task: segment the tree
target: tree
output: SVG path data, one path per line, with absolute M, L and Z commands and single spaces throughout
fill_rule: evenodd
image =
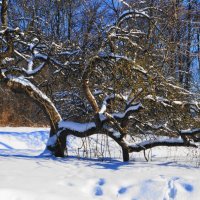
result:
M 154 17 L 152 9 L 159 13 L 163 11 L 155 7 L 147 7 L 143 4 L 133 7 L 127 3 L 123 6 L 121 12 L 115 21 L 105 27 L 106 21 L 103 17 L 100 1 L 85 1 L 86 5 L 90 5 L 92 9 L 86 10 L 87 16 L 86 24 L 81 24 L 80 39 L 72 39 L 75 32 L 71 29 L 66 42 L 62 40 L 61 33 L 57 34 L 57 38 L 47 36 L 46 31 L 34 28 L 28 28 L 23 31 L 18 28 L 9 27 L 7 21 L 7 1 L 3 0 L 1 8 L 2 26 L 0 33 L 1 39 L 0 66 L 0 77 L 1 83 L 15 92 L 20 92 L 25 94 L 42 108 L 48 117 L 51 129 L 47 149 L 52 155 L 63 157 L 65 152 L 67 135 L 72 135 L 82 138 L 97 134 L 103 134 L 113 139 L 122 149 L 124 162 L 129 160 L 129 153 L 142 151 L 158 146 L 179 146 L 198 147 L 195 143 L 200 141 L 198 122 L 199 106 L 198 95 L 183 88 L 173 79 L 168 79 L 162 74 L 163 69 L 156 65 L 163 57 L 163 51 L 159 48 L 160 41 L 156 39 L 160 30 Z M 53 93 L 57 91 L 57 97 L 66 95 L 66 89 L 68 98 L 77 97 L 75 101 L 79 100 L 79 106 L 82 110 L 74 121 L 63 120 L 62 114 L 56 107 L 56 99 L 50 99 L 41 87 L 44 83 L 47 87 L 48 79 L 54 79 L 56 83 L 51 83 Z M 61 24 L 57 24 L 56 30 L 59 30 Z M 167 139 L 159 138 L 161 136 L 169 137 Z

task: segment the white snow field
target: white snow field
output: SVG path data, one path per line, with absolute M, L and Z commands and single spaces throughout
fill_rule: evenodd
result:
M 139 154 L 133 154 L 129 163 L 124 163 L 119 159 L 113 158 L 106 161 L 102 161 L 95 159 L 79 159 L 75 156 L 71 156 L 64 158 L 56 158 L 40 156 L 40 153 L 44 150 L 48 137 L 48 129 L 40 128 L 0 128 L 0 200 L 92 200 L 94 199 L 101 200 L 170 200 L 174 199 L 181 200 L 200 200 L 200 156 L 199 149 L 173 148 L 156 148 L 151 151 L 151 161 L 147 163 L 143 157 L 143 153 Z M 77 141 L 71 138 L 71 146 L 78 145 Z M 74 152 L 69 149 L 69 154 Z

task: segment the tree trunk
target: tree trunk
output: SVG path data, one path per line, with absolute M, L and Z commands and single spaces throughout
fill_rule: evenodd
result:
M 68 31 L 67 37 L 69 42 L 71 40 L 71 36 L 72 24 L 72 1 L 70 0 L 69 3 L 68 7 L 69 6 L 68 21 L 68 28 L 67 33 Z
M 2 27 L 5 28 L 7 27 L 7 14 L 8 4 L 7 0 L 2 0 L 1 13 L 1 17 Z
M 191 29 L 192 31 L 191 22 L 191 12 L 192 6 L 191 8 L 191 3 L 192 2 L 188 1 L 188 11 L 187 15 L 188 27 L 188 36 L 187 40 L 186 59 L 186 71 L 185 86 L 186 89 L 189 90 L 190 84 L 190 71 L 191 57 L 190 59 L 191 55 L 190 51 L 191 45 Z
M 127 148 L 123 148 L 122 146 L 122 150 L 123 160 L 124 162 L 128 162 L 129 160 L 129 152 Z
M 66 144 L 66 133 L 65 135 L 63 131 L 61 134 L 60 132 L 60 136 L 57 138 L 57 142 L 54 148 L 54 155 L 57 157 L 63 157 L 65 156 Z

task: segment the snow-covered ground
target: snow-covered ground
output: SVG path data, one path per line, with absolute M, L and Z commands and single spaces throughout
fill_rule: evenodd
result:
M 150 152 L 151 161 L 147 163 L 143 157 L 143 153 L 133 155 L 132 160 L 128 163 L 124 163 L 119 159 L 114 158 L 103 162 L 96 159 L 78 159 L 74 156 L 70 156 L 64 159 L 58 158 L 52 158 L 40 156 L 40 153 L 44 150 L 48 137 L 48 129 L 36 128 L 0 128 L 0 200 L 88 200 L 92 199 L 107 200 L 169 200 L 173 199 L 184 200 L 196 200 L 200 199 L 200 156 L 199 149 L 188 150 L 185 148 L 156 148 Z M 69 146 L 69 154 L 73 155 L 73 144 L 79 146 L 78 142 L 72 138 L 70 141 L 74 143 Z M 120 151 L 115 149 L 114 151 Z

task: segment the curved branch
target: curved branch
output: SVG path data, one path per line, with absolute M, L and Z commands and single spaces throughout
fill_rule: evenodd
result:
M 149 140 L 136 144 L 127 144 L 130 154 L 132 152 L 141 152 L 139 151 L 150 149 L 154 147 L 161 146 L 165 146 L 170 147 L 174 146 L 187 147 L 191 147 L 198 148 L 197 145 L 196 145 L 192 143 L 186 143 L 180 138 L 176 139 L 167 139 L 163 140 L 165 139 L 159 140 Z
M 99 56 L 102 58 L 107 59 L 105 58 L 110 59 L 114 59 L 118 62 L 119 61 L 126 61 L 131 64 L 132 64 L 131 69 L 142 74 L 143 75 L 148 76 L 148 74 L 146 70 L 141 66 L 135 64 L 134 60 L 133 60 L 130 58 L 126 56 L 115 54 L 114 53 L 106 54 L 103 52 L 99 52 Z
M 95 98 L 92 93 L 89 87 L 89 79 L 84 79 L 83 82 L 83 89 L 86 97 L 93 109 L 95 113 L 98 113 L 99 112 L 99 108 Z
M 118 20 L 117 19 L 117 23 L 115 23 L 119 26 L 122 24 L 125 19 L 127 19 L 135 17 L 143 17 L 149 20 L 151 19 L 149 15 L 146 14 L 144 10 L 140 11 L 141 10 L 136 10 L 136 9 L 134 10 L 128 10 L 122 13 Z
M 6 79 L 4 76 L 4 80 L 9 88 L 14 91 L 18 92 L 22 92 L 26 94 L 42 107 L 49 119 L 51 123 L 52 128 L 55 130 L 57 129 L 57 125 L 60 120 L 62 119 L 59 113 L 54 105 L 50 99 L 41 91 L 31 83 L 31 82 L 24 78 L 20 77 L 7 76 Z
M 96 63 L 100 58 L 97 56 L 92 57 L 89 61 L 89 62 L 84 71 L 82 79 L 83 81 L 83 89 L 86 97 L 93 109 L 95 113 L 98 113 L 99 111 L 99 107 L 94 96 L 91 91 L 89 87 L 89 78 L 92 72 L 93 72 L 94 66 Z
M 193 140 L 195 142 L 200 142 L 200 132 L 200 128 L 194 128 L 196 129 L 191 129 L 183 130 L 179 131 L 179 132 L 181 136 L 184 140 L 188 140 L 186 139 L 189 138 Z M 197 136 L 198 134 L 199 136 Z
M 181 129 L 180 134 L 190 136 L 191 135 L 200 134 L 200 128 L 194 128 L 196 129 L 192 129 L 182 130 Z

